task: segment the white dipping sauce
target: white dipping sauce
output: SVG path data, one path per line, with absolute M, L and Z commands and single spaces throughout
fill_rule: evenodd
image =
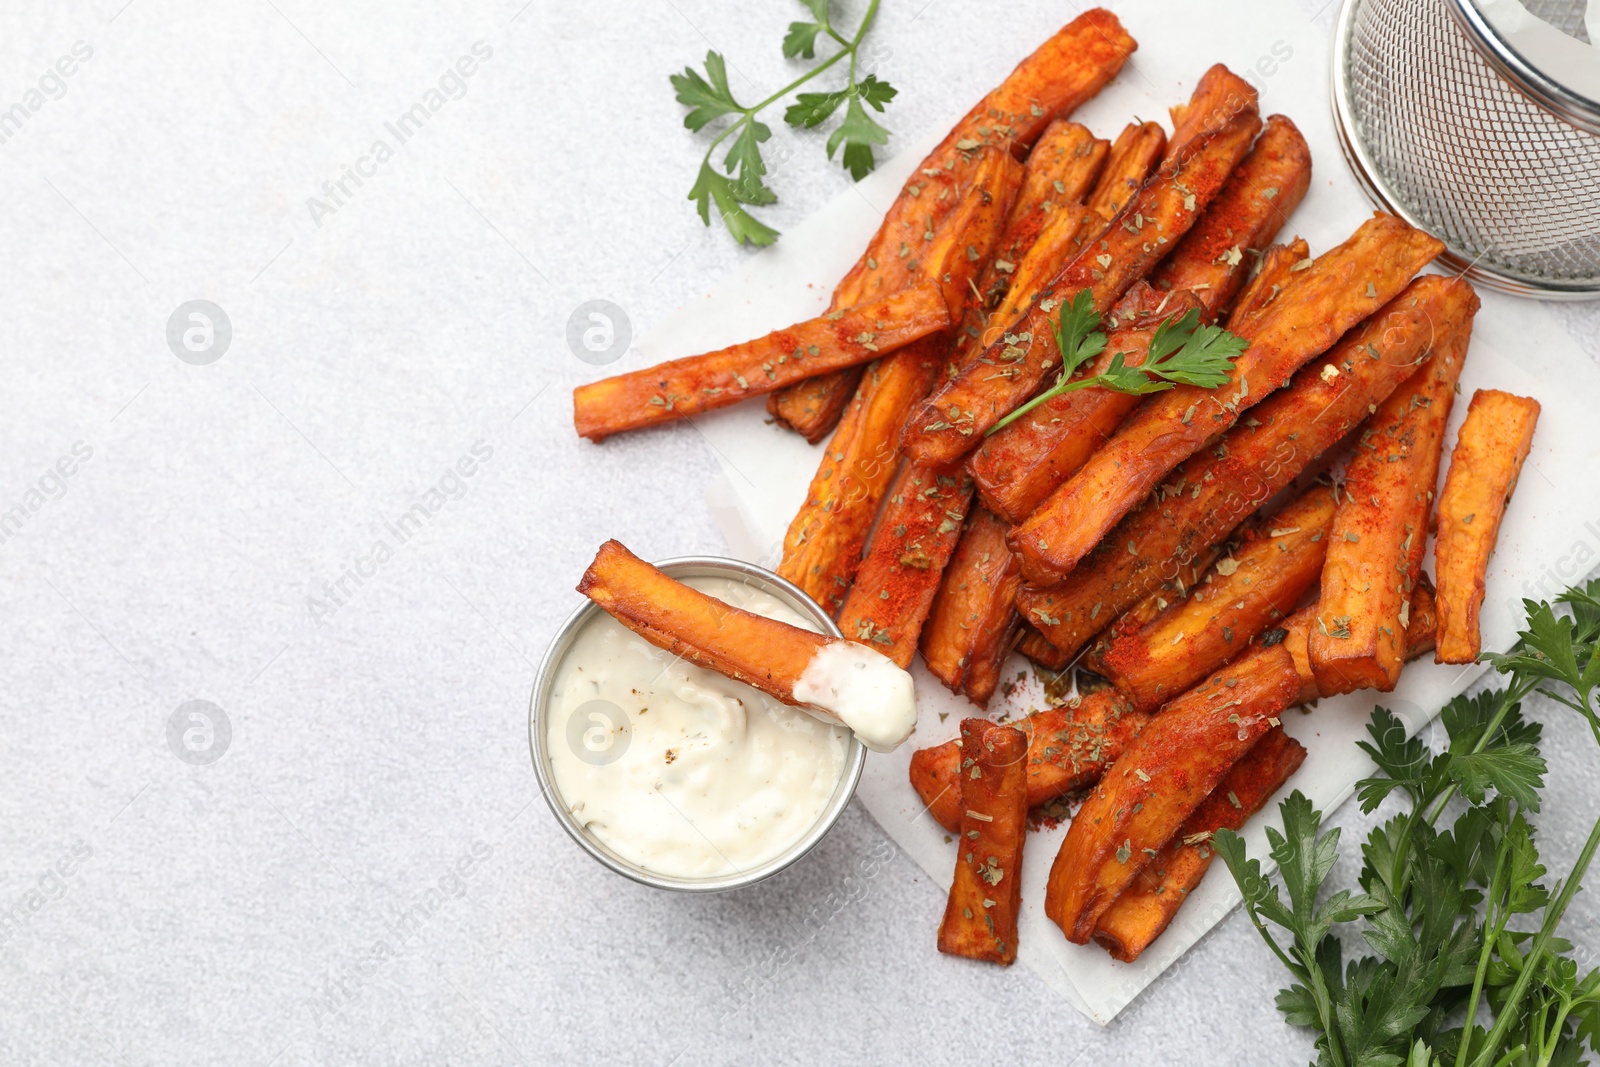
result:
M 830 711 L 851 728 L 861 742 L 875 752 L 890 752 L 906 740 L 917 724 L 912 675 L 884 655 L 864 645 L 851 641 L 837 641 L 820 649 L 810 661 L 792 690 L 796 700 Z
M 546 714 L 547 747 L 554 786 L 560 800 L 587 832 L 619 857 L 662 876 L 684 878 L 720 876 L 750 869 L 782 854 L 817 824 L 845 772 L 850 733 L 711 670 L 698 668 L 655 647 L 603 613 L 582 626 L 556 670 Z M 690 578 L 684 583 L 740 608 L 816 632 L 818 627 L 778 599 L 733 578 Z

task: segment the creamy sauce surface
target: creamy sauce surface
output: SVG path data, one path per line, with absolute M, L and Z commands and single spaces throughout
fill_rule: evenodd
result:
M 862 743 L 875 752 L 890 752 L 906 740 L 917 724 L 912 675 L 885 656 L 870 647 L 851 641 L 837 641 L 820 649 L 811 659 L 793 690 L 796 700 L 830 711 L 851 728 Z
M 817 824 L 845 771 L 850 733 L 750 687 L 667 654 L 604 614 L 591 619 L 575 638 L 555 674 L 545 724 L 553 782 L 560 801 L 595 839 L 620 857 L 663 876 L 686 878 L 721 876 L 747 870 L 782 854 Z M 742 609 L 816 632 L 818 628 L 779 599 L 733 578 L 690 578 L 684 583 Z

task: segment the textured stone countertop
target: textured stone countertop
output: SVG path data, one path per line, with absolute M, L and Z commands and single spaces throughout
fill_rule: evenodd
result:
M 619 304 L 637 335 L 744 259 L 723 232 L 703 228 L 684 198 L 703 146 L 684 131 L 665 77 L 713 47 L 729 55 L 743 89 L 779 83 L 783 26 L 800 6 L 649 0 L 310 3 L 306 0 L 69 0 L 0 9 L 0 361 L 0 517 L 0 569 L 9 602 L 0 617 L 0 767 L 0 1061 L 8 1064 L 1039 1063 L 1304 1063 L 1310 1046 L 1272 1007 L 1280 970 L 1237 912 L 1105 1031 L 1084 1020 L 1026 970 L 976 966 L 933 950 L 942 895 L 857 806 L 808 860 L 754 890 L 704 899 L 652 892 L 604 872 L 567 841 L 537 793 L 526 748 L 528 688 L 541 649 L 577 599 L 572 586 L 599 541 L 615 535 L 645 557 L 725 550 L 701 495 L 718 468 L 697 434 L 671 428 L 593 446 L 572 436 L 569 390 L 596 373 L 567 349 L 568 315 L 593 298 Z M 958 0 L 885 0 L 877 29 L 896 142 L 980 94 L 1076 9 L 1073 4 L 988 5 Z M 1541 703 L 1553 768 L 1540 832 L 1552 856 L 1570 857 L 1597 803 L 1591 743 L 1572 719 Z M 848 178 L 809 144 L 782 165 L 771 223 L 791 226 L 847 186 Z M 225 352 L 204 366 L 176 359 L 167 335 L 175 309 L 198 297 L 214 302 L 232 325 Z M 221 708 L 206 764 L 178 758 L 191 700 Z M 1600 307 L 1559 312 L 1592 354 L 1600 350 Z M 1584 893 L 1572 914 L 1594 950 L 1595 895 Z M 1356 834 L 1364 822 L 1348 804 L 1336 817 Z

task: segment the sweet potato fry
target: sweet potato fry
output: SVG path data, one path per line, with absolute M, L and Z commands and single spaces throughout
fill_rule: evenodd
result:
M 813 445 L 821 441 L 838 423 L 842 414 L 859 386 L 865 369 L 858 366 L 822 375 L 792 384 L 777 392 L 768 395 L 767 402 L 768 411 L 776 424 L 789 427 Z
M 1153 711 L 1244 652 L 1254 637 L 1297 609 L 1306 594 L 1316 586 L 1322 567 L 1335 506 L 1331 490 L 1316 486 L 1253 533 L 1233 555 L 1218 561 L 1209 575 L 1186 600 L 1174 604 L 1139 631 L 1118 637 L 1101 659 L 1099 668 L 1140 710 Z
M 1080 202 L 1102 168 L 1107 145 L 1076 123 L 1058 121 L 1047 130 L 1029 157 L 1021 186 L 998 244 L 979 278 L 975 297 L 967 302 L 953 348 L 952 363 L 958 367 L 989 344 L 984 335 L 997 308 L 1003 322 L 1015 317 L 1019 300 L 1023 307 L 1064 258 L 1080 244 L 1083 212 Z
M 1406 629 L 1406 656 L 1407 662 L 1435 649 L 1439 622 L 1437 608 L 1436 594 L 1426 572 L 1420 572 L 1411 595 L 1408 625 Z
M 1266 632 L 1259 640 L 1280 642 L 1289 651 L 1301 680 L 1301 690 L 1298 703 L 1308 704 L 1325 696 L 1338 695 L 1321 691 L 1311 667 L 1308 649 L 1310 633 L 1314 623 L 1314 612 L 1304 612 L 1292 617 L 1281 628 Z M 1438 623 L 1435 595 L 1426 573 L 1421 573 L 1413 589 L 1409 603 L 1410 624 L 1405 629 L 1405 658 L 1408 662 L 1434 650 Z
M 907 409 L 926 394 L 943 369 L 948 343 L 943 337 L 920 341 L 890 359 L 870 364 L 850 405 L 824 450 L 805 502 L 788 529 L 778 573 L 835 613 L 839 609 L 858 569 L 880 504 L 900 461 L 893 441 Z
M 952 324 L 960 322 L 973 295 L 977 280 L 1004 236 L 1004 224 L 1025 174 L 1024 166 L 1002 150 L 982 146 L 971 153 L 979 159 L 972 169 L 973 180 L 942 228 L 921 234 L 922 246 L 916 251 L 904 249 L 917 278 L 935 282 L 941 288 Z
M 844 635 L 869 644 L 904 668 L 909 666 L 945 568 L 955 548 L 972 498 L 971 474 L 960 468 L 946 472 L 907 464 L 895 479 L 875 535 L 837 617 Z
M 1230 306 L 1254 260 L 1269 244 L 1303 198 L 1310 184 L 1311 152 L 1298 128 L 1282 115 L 1272 115 L 1266 121 L 1266 125 L 1249 154 L 1241 161 L 1200 219 L 1152 275 L 1151 284 L 1163 291 L 1186 289 L 1197 293 L 1203 305 L 1208 322 Z
M 1114 433 L 1118 425 L 1139 404 L 1139 397 L 1104 389 L 1089 388 L 1063 393 L 1046 401 L 1001 430 L 985 438 L 969 462 L 985 505 L 1015 524 L 1021 522 Z M 1088 373 L 1100 373 L 1118 352 L 1129 366 L 1142 364 L 1157 325 L 1202 304 L 1196 296 L 1183 290 L 1164 295 L 1138 282 L 1119 306 L 1119 312 L 1134 298 L 1139 298 L 1122 327 L 1111 332 L 1105 351 L 1091 366 Z
M 1475 662 L 1481 650 L 1479 611 L 1485 595 L 1485 576 L 1504 513 L 1530 448 L 1541 406 L 1534 400 L 1494 390 L 1478 390 L 1472 398 L 1454 449 L 1440 499 L 1436 553 L 1439 623 L 1436 662 L 1458 664 Z
M 1052 280 L 1061 262 L 1076 255 L 1083 245 L 1093 218 L 1086 210 L 1079 208 L 1053 213 L 1044 223 L 1026 254 L 1014 264 L 1003 261 L 1014 269 L 1001 272 L 993 261 L 990 265 L 994 275 L 983 295 L 999 297 L 995 303 L 985 308 L 981 325 L 974 331 L 973 315 L 965 320 L 947 376 L 957 373 L 985 357 L 990 346 L 1005 335 L 1007 325 L 1014 322 Z
M 971 717 L 960 724 L 965 770 L 960 785 L 962 815 L 959 826 L 957 863 L 938 937 L 939 952 L 1008 965 L 1015 960 L 1017 952 L 1017 919 L 1021 898 L 1021 869 L 1027 811 L 1024 765 L 1028 742 L 1020 730 Z
M 1174 130 L 1164 161 L 1170 161 L 1178 157 L 1190 143 L 1200 138 L 1208 131 L 1219 127 L 1240 113 L 1257 108 L 1257 93 L 1251 85 L 1236 75 L 1223 64 L 1217 63 L 1204 72 L 1189 100 L 1168 109 Z
M 1078 706 L 1049 708 L 1013 723 L 1029 735 L 1028 806 L 1033 808 L 1094 783 L 1107 765 L 1114 761 L 1151 719 L 1149 714 L 1135 710 L 1116 689 L 1106 688 L 1085 697 Z M 914 752 L 910 767 L 911 782 L 934 819 L 954 833 L 960 820 L 959 787 L 960 747 L 953 741 Z M 1306 703 L 1320 698 L 1306 658 L 1307 625 L 1311 612 L 1300 612 L 1284 622 L 1283 626 L 1258 636 L 1256 646 L 1282 645 L 1290 654 L 1300 688 L 1294 703 Z M 1412 625 L 1407 631 L 1407 659 L 1413 659 L 1433 649 L 1434 615 L 1432 590 L 1423 580 L 1413 592 L 1411 604 Z M 1037 632 L 1025 627 L 1043 649 L 1055 651 Z
M 919 649 L 930 672 L 954 692 L 964 692 L 981 707 L 986 706 L 999 682 L 1000 669 L 1015 640 L 1020 621 L 1013 605 L 1021 577 L 1005 541 L 1006 524 L 986 509 L 974 507 L 945 573 L 922 632 Z
M 748 685 L 824 720 L 850 729 L 861 743 L 874 751 L 889 752 L 905 741 L 916 727 L 914 679 L 881 653 L 847 638 L 832 638 L 738 608 L 672 579 L 613 540 L 603 543 L 577 589 L 623 625 L 674 656 Z
M 1062 264 L 1076 257 L 1088 241 L 1100 237 L 1115 216 L 1137 190 L 1158 159 L 1166 142 L 1164 131 L 1154 123 L 1130 125 L 1119 138 L 1110 163 L 1106 163 L 1087 204 L 1052 210 L 1038 226 L 1013 234 L 1009 226 L 1003 247 L 1027 246 L 991 261 L 979 292 L 986 299 L 981 323 L 975 333 L 971 310 L 963 323 L 954 365 L 958 370 L 980 357 L 1016 322 L 1060 271 Z M 1064 184 L 1069 191 L 1081 187 L 1081 175 L 1070 176 Z
M 1028 659 L 1037 665 L 1053 671 L 1062 671 L 1072 663 L 1073 655 L 1067 654 L 1049 642 L 1039 630 L 1023 621 L 1021 628 L 1021 634 L 1017 643 L 1017 650 Z
M 787 704 L 799 704 L 793 689 L 816 653 L 834 639 L 739 609 L 672 579 L 616 541 L 608 540 L 601 547 L 576 588 L 617 620 L 654 645 L 699 665 L 750 685 Z
M 1263 253 L 1256 273 L 1240 291 L 1229 314 L 1228 325 L 1230 331 L 1244 335 L 1253 329 L 1251 324 L 1276 298 L 1278 294 L 1290 281 L 1296 265 L 1309 261 L 1309 247 L 1303 239 L 1298 237 L 1286 245 L 1273 245 Z
M 1217 829 L 1237 830 L 1264 805 L 1302 764 L 1306 750 L 1280 728 L 1270 729 L 1240 760 L 1101 917 L 1093 938 L 1121 962 L 1133 962 L 1166 929 L 1187 897 L 1204 876 L 1214 855 L 1208 842 Z
M 676 360 L 579 386 L 574 390 L 575 424 L 579 435 L 597 441 L 616 433 L 689 417 L 771 391 L 825 369 L 863 364 L 947 328 L 951 320 L 941 288 L 931 282 L 916 284 L 868 304 L 841 310 L 711 353 Z
M 1297 700 L 1301 685 L 1292 657 L 1280 644 L 1258 647 L 1175 700 L 1150 721 L 1103 776 L 1075 816 L 1050 873 L 1044 911 L 1075 944 L 1089 941 L 1102 915 L 1241 757 L 1269 729 L 1278 725 L 1278 715 Z
M 1477 307 L 1477 298 L 1466 282 L 1424 275 L 1370 320 L 1353 330 L 1323 358 L 1298 372 L 1290 386 L 1270 397 L 1212 448 L 1196 457 L 1127 518 L 1061 584 L 1022 588 L 1017 601 L 1024 618 L 1070 657 L 1118 615 L 1160 587 L 1182 565 L 1224 540 L 1234 528 L 1366 417 L 1371 406 L 1387 398 L 1401 381 L 1413 374 L 1436 340 L 1435 328 L 1462 319 Z
M 1329 539 L 1309 651 L 1312 669 L 1324 694 L 1372 688 L 1387 692 L 1397 683 L 1403 661 L 1410 591 L 1419 571 L 1440 463 L 1444 435 L 1470 334 L 1471 317 L 1451 324 L 1456 333 L 1437 349 L 1420 371 L 1394 391 L 1368 421 L 1346 470 L 1340 502 Z
M 1261 122 L 1252 105 L 1194 139 L 1173 161 L 1148 180 L 1099 239 L 1086 245 L 1041 292 L 1041 297 L 994 342 L 981 358 L 967 364 L 909 417 L 900 448 L 915 461 L 931 464 L 951 464 L 981 443 L 983 436 L 994 424 L 1033 395 L 1061 359 L 1053 331 L 1053 315 L 1060 303 L 1088 290 L 1098 311 L 1107 312 L 1135 282 L 1143 278 L 1163 256 L 1167 245 L 1181 238 L 1210 203 L 1259 130 Z
M 1278 643 L 1289 655 L 1300 682 L 1300 691 L 1296 701 L 1301 704 L 1310 704 L 1323 696 L 1311 669 L 1308 652 L 1309 633 L 1314 615 L 1314 606 L 1290 617 L 1283 626 L 1265 635 L 1260 643 L 1264 645 L 1270 641 Z
M 970 179 L 967 185 L 951 186 L 949 174 L 929 184 L 929 208 L 917 230 L 889 250 L 870 251 L 855 269 L 884 280 L 883 264 L 891 255 L 896 263 L 894 277 L 905 287 L 927 281 L 940 286 L 953 324 L 961 322 L 979 273 L 987 264 L 1022 174 L 1022 167 L 1003 149 L 981 145 L 964 154 L 961 173 Z M 772 395 L 768 407 L 779 423 L 792 426 L 813 444 L 837 423 L 842 410 L 857 389 L 862 372 L 860 366 L 818 375 L 792 384 Z M 862 288 L 875 294 L 886 291 L 883 285 L 852 286 L 849 278 L 836 289 L 834 304 L 838 304 L 839 294 Z M 993 198 L 999 194 L 1006 198 L 996 207 Z M 939 189 L 937 197 L 930 190 L 935 183 Z
M 1040 805 L 1094 782 L 1149 721 L 1149 716 L 1133 711 L 1119 693 L 1108 687 L 1082 698 L 1078 705 L 1045 708 L 1011 724 L 1028 736 L 1026 768 L 1028 808 Z M 944 827 L 953 831 L 959 825 L 962 749 L 954 740 L 914 752 L 910 766 L 910 779 L 930 814 Z
M 1029 253 L 1018 261 L 1004 302 L 992 302 L 987 326 L 976 344 L 963 337 L 965 351 L 956 362 L 958 370 L 984 354 L 1028 309 L 1046 286 L 1052 284 L 1062 265 L 1076 257 L 1089 241 L 1101 238 L 1111 222 L 1141 186 L 1166 146 L 1165 133 L 1157 123 L 1132 124 L 1124 130 L 1085 205 L 1054 213 L 1038 233 Z
M 1110 148 L 1110 143 L 1095 137 L 1085 126 L 1059 118 L 1048 126 L 1027 156 L 1023 183 L 1005 227 L 1006 236 L 999 248 L 1000 255 L 1013 262 L 1023 256 L 1046 219 L 1058 211 L 1074 209 L 1090 195 L 1104 167 Z
M 1115 642 L 1138 632 L 1176 604 L 1183 602 L 1194 588 L 1198 587 L 1210 571 L 1211 567 L 1232 546 L 1226 541 L 1210 548 L 1178 568 L 1175 576 L 1161 583 L 1155 591 L 1147 594 L 1119 616 L 1084 649 L 1078 663 L 1096 674 L 1106 675 L 1104 659 Z M 1201 677 L 1210 672 L 1201 671 Z
M 1117 216 L 1137 192 L 1163 157 L 1168 143 L 1165 132 L 1157 122 L 1129 124 L 1114 142 L 1098 183 L 1085 202 L 1085 206 L 1108 223 Z
M 1097 452 L 1028 519 L 1013 531 L 1012 547 L 1021 557 L 1025 578 L 1036 585 L 1060 580 L 1182 461 L 1195 453 L 1209 439 L 1231 427 L 1245 411 L 1283 384 L 1307 361 L 1326 351 L 1341 335 L 1398 295 L 1410 279 L 1444 247 L 1439 241 L 1392 216 L 1379 215 L 1363 225 L 1350 240 L 1315 260 L 1257 322 L 1249 348 L 1235 360 L 1231 384 L 1210 390 L 1185 385 L 1151 396 L 1127 418 L 1109 443 Z
M 869 366 L 846 414 L 823 453 L 805 501 L 786 534 L 779 573 L 829 608 L 837 609 L 858 568 L 870 530 L 896 462 L 895 444 L 907 411 L 924 396 L 944 368 L 949 339 L 928 338 Z M 953 313 L 963 311 L 975 274 L 992 248 L 1021 179 L 1021 167 L 1008 154 L 991 149 L 975 151 L 985 162 L 976 172 L 975 186 L 951 221 L 952 230 L 938 233 L 933 244 L 942 250 L 932 259 L 946 263 L 939 278 Z
M 902 246 L 918 248 L 923 234 L 938 225 L 937 209 L 971 179 L 971 145 L 992 144 L 1015 153 L 1026 150 L 1053 119 L 1069 115 L 1113 79 L 1137 46 L 1114 15 L 1097 7 L 1078 16 L 1021 62 L 1000 85 L 985 96 L 951 131 L 908 180 L 857 264 L 836 289 L 832 309 L 853 305 L 906 286 L 915 273 L 898 253 Z M 769 412 L 816 444 L 835 426 L 854 393 L 860 374 L 848 370 L 789 387 L 771 398 Z

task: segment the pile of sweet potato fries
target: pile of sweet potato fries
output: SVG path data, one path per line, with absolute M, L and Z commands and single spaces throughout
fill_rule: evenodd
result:
M 1110 684 L 1003 725 L 973 715 L 954 740 L 914 753 L 910 780 L 933 816 L 957 838 L 957 868 L 937 942 L 941 951 L 1009 964 L 1016 956 L 1021 857 L 1031 808 L 1086 791 L 1050 873 L 1044 910 L 1074 943 L 1098 942 L 1131 962 L 1163 931 L 1208 868 L 1212 833 L 1244 824 L 1298 768 L 1306 753 L 1279 725 L 1283 712 L 1326 695 L 1393 688 L 1405 661 L 1432 650 L 1441 663 L 1475 660 L 1485 569 L 1538 416 L 1536 401 L 1487 390 L 1474 396 L 1436 503 L 1443 440 L 1479 301 L 1465 280 L 1421 273 L 1443 245 L 1394 216 L 1374 215 L 1342 244 L 1312 258 L 1304 240 L 1273 243 L 1310 186 L 1310 151 L 1293 121 L 1260 115 L 1253 87 L 1220 64 L 1205 72 L 1189 101 L 1172 109 L 1173 132 L 1138 121 L 1107 143 L 1067 117 L 1116 76 L 1137 46 L 1112 13 L 1093 9 L 1066 25 L 965 116 L 910 178 L 824 316 L 737 346 L 590 384 L 575 391 L 577 431 L 591 440 L 766 394 L 771 415 L 814 443 L 829 438 L 805 502 L 786 534 L 780 572 L 834 612 L 845 634 L 908 666 L 917 650 L 941 682 L 986 708 L 1013 649 L 1054 671 L 1078 663 Z M 1106 349 L 1079 374 L 1099 374 L 1114 356 L 1138 366 L 1159 327 L 1192 310 L 1248 342 L 1223 387 L 1180 386 L 1140 397 L 1097 387 L 1059 393 L 996 431 L 995 427 L 1052 383 L 1063 361 L 1054 330 L 1058 309 L 1086 292 L 1102 318 Z M 1432 523 L 1438 531 L 1433 583 L 1421 568 Z

